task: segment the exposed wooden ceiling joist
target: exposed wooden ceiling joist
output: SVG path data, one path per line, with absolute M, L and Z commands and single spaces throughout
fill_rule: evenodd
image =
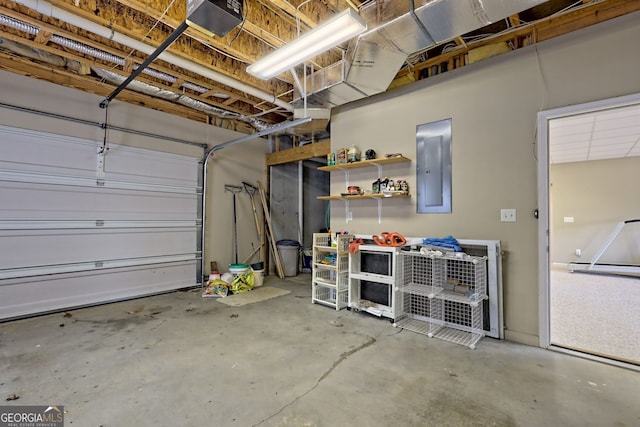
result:
M 259 80 L 246 73 L 245 67 L 275 48 L 296 38 L 299 32 L 305 32 L 346 8 L 360 9 L 362 2 L 355 0 L 244 0 L 244 21 L 222 38 L 190 28 L 167 50 L 173 55 L 238 82 L 232 86 L 160 59 L 153 62 L 149 67 L 171 78 L 165 81 L 153 75 L 139 75 L 140 81 L 166 91 L 189 96 L 212 107 L 243 116 L 257 117 L 267 125 L 291 118 L 292 113 L 278 107 L 278 102 L 290 103 L 293 99 L 293 80 L 287 73 L 268 81 Z M 38 34 L 31 34 L 0 24 L 1 37 L 32 51 L 27 55 L 0 47 L 0 68 L 101 95 L 109 94 L 116 84 L 107 82 L 90 70 L 102 68 L 121 76 L 127 76 L 148 56 L 115 41 L 42 14 L 10 0 L 0 0 L 0 14 L 39 28 Z M 401 86 L 429 76 L 432 65 L 447 62 L 449 70 L 461 62 L 455 55 L 513 36 L 529 37 L 524 41 L 513 40 L 513 44 L 533 43 L 564 34 L 609 19 L 640 10 L 640 0 L 607 0 L 597 1 L 549 0 L 538 7 L 509 17 L 502 23 L 495 23 L 471 34 L 458 36 L 455 49 L 445 52 L 438 45 L 426 55 L 414 55 L 408 66 L 398 72 L 390 88 Z M 103 28 L 107 28 L 155 48 L 186 18 L 186 0 L 42 0 Z M 125 90 L 118 99 L 199 121 L 213 122 L 217 125 L 249 133 L 256 131 L 244 121 L 231 117 L 215 120 L 207 113 L 131 90 Z M 57 36 L 122 59 L 118 65 L 55 43 Z M 309 62 L 317 70 L 341 59 L 341 50 L 332 50 Z M 61 59 L 49 64 L 32 52 L 39 52 Z M 72 61 L 82 66 L 74 71 L 64 65 Z M 254 88 L 269 96 L 260 97 L 246 88 Z M 384 0 L 387 7 L 398 5 L 391 0 Z M 493 32 L 505 32 L 492 37 L 484 35 Z M 482 40 L 476 40 L 477 34 L 483 34 Z M 505 24 L 509 31 L 500 28 Z

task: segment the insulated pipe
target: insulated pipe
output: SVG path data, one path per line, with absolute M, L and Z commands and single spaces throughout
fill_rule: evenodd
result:
M 155 48 L 151 46 L 98 24 L 57 7 L 44 0 L 15 0 L 15 2 L 45 15 L 68 23 L 139 51 L 149 55 L 153 53 Z M 208 78 L 276 105 L 292 113 L 294 109 L 291 104 L 278 99 L 273 95 L 255 88 L 200 65 L 189 61 L 169 52 L 164 52 L 157 57 L 165 61 Z
M 283 130 L 310 122 L 313 119 L 310 117 L 303 117 L 305 118 L 298 119 L 291 121 L 286 121 L 279 124 L 255 133 L 251 134 L 223 143 L 217 145 L 209 149 L 205 156 L 205 162 L 209 155 L 213 152 L 219 150 L 228 146 L 243 142 L 259 137 L 272 134 Z

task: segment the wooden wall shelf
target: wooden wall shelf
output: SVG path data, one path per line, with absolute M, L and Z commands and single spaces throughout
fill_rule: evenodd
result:
M 366 199 L 383 199 L 392 198 L 407 197 L 411 197 L 410 194 L 392 194 L 387 196 L 381 193 L 369 193 L 371 194 L 354 195 L 350 195 L 344 196 L 340 195 L 336 196 L 317 196 L 317 199 L 322 200 L 343 200 Z
M 330 172 L 342 170 L 353 169 L 368 167 L 378 166 L 396 163 L 406 162 L 410 162 L 412 160 L 401 155 L 392 157 L 367 160 L 362 160 L 357 162 L 349 163 L 338 164 L 330 166 L 324 166 L 318 167 L 318 170 Z
M 397 163 L 411 162 L 412 160 L 401 155 L 376 159 L 358 161 L 358 162 L 338 164 L 329 166 L 324 166 L 318 167 L 318 170 L 329 172 L 345 171 L 345 188 L 349 187 L 349 171 L 352 169 L 371 167 L 377 168 L 379 180 L 382 176 L 382 166 Z M 382 200 L 392 198 L 410 198 L 411 194 L 393 193 L 389 194 L 379 193 L 365 193 L 367 194 L 349 195 L 336 195 L 316 196 L 320 200 L 340 200 L 345 202 L 345 212 L 346 222 L 349 222 L 352 218 L 349 208 L 349 200 L 373 199 L 377 201 L 378 209 L 378 222 L 381 223 L 382 219 Z

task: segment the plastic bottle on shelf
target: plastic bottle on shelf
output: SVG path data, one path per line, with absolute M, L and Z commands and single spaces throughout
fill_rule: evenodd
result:
M 407 181 L 405 180 L 403 180 L 401 186 L 401 190 L 403 193 L 404 194 L 409 194 L 409 186 Z
M 335 164 L 343 164 L 347 163 L 347 151 L 349 151 L 345 148 L 341 148 L 337 150 L 336 155 L 336 159 Z
M 334 166 L 335 164 L 335 159 L 336 157 L 335 152 L 332 152 L 327 154 L 327 166 Z
M 386 176 L 380 183 L 380 192 L 382 192 L 386 191 L 388 187 L 389 180 Z
M 387 184 L 387 190 L 392 191 L 396 190 L 395 189 L 395 183 L 393 179 L 389 179 L 389 180 Z
M 377 180 L 372 183 L 372 193 L 376 194 L 380 192 L 380 179 L 378 178 Z

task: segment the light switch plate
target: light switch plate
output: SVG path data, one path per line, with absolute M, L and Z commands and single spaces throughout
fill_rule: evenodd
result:
M 516 209 L 501 209 L 501 214 L 500 219 L 501 217 L 501 222 L 516 222 Z

